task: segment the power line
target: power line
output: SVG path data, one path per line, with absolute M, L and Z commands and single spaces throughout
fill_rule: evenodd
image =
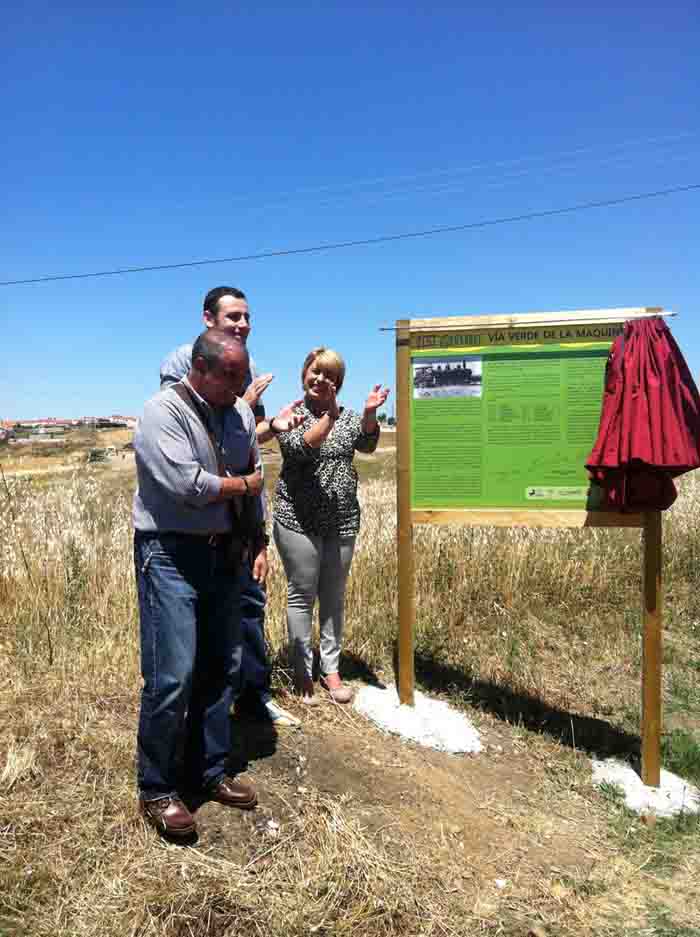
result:
M 342 190 L 349 190 L 350 197 L 359 189 L 387 184 L 394 186 L 435 177 L 470 174 L 482 170 L 492 170 L 497 167 L 505 167 L 516 166 L 528 163 L 547 161 L 544 168 L 552 164 L 550 158 L 555 157 L 555 166 L 562 158 L 576 157 L 599 152 L 606 149 L 617 150 L 634 149 L 637 154 L 643 155 L 649 146 L 672 145 L 676 142 L 698 137 L 698 131 L 688 131 L 677 134 L 643 138 L 639 138 L 593 145 L 539 155 L 511 158 L 503 160 L 478 162 L 450 169 L 444 168 L 409 174 L 395 174 L 342 183 L 336 183 L 313 187 L 303 187 L 284 193 L 279 193 L 274 200 L 263 203 L 261 207 L 267 207 L 278 204 L 292 202 L 298 197 L 308 198 L 309 195 L 327 193 L 330 199 L 349 197 L 339 194 Z M 246 195 L 232 197 L 231 202 L 250 202 L 255 196 Z M 256 199 L 256 206 L 260 207 L 259 203 Z
M 298 248 L 291 248 L 223 258 L 207 259 L 185 262 L 134 267 L 74 274 L 66 274 L 5 281 L 0 281 L 0 286 L 21 285 L 167 270 L 225 263 L 239 262 L 314 253 L 438 235 L 510 223 L 522 222 L 598 208 L 607 207 L 696 190 L 700 189 L 700 183 L 650 192 L 584 203 L 576 205 L 500 218 L 440 227 L 418 231 L 339 242 L 334 242 Z
M 351 200 L 353 204 L 371 205 L 420 196 L 430 197 L 448 195 L 464 192 L 469 187 L 478 192 L 488 190 L 502 190 L 521 181 L 525 177 L 535 174 L 549 178 L 558 173 L 569 173 L 579 171 L 580 164 L 574 161 L 567 163 L 554 163 L 540 167 L 533 167 L 520 170 L 504 172 L 494 176 L 487 175 L 483 180 L 453 179 L 442 182 L 435 181 L 425 185 L 416 185 L 374 192 L 370 190 L 327 198 L 314 203 L 314 207 L 323 207 Z M 622 154 L 596 160 L 597 165 L 617 165 L 618 169 L 631 165 L 634 158 L 628 155 Z M 667 167 L 672 162 L 697 158 L 695 154 L 670 154 L 665 153 L 650 165 L 662 164 Z

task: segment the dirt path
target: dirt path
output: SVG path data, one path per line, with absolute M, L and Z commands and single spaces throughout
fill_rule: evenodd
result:
M 236 842 L 251 858 L 259 847 L 258 834 L 270 821 L 280 826 L 281 836 L 303 809 L 306 801 L 322 793 L 341 798 L 367 834 L 399 858 L 409 847 L 426 856 L 432 870 L 459 883 L 469 882 L 478 891 L 494 887 L 495 880 L 518 881 L 522 887 L 551 874 L 579 873 L 592 864 L 590 852 L 571 832 L 571 814 L 552 824 L 553 805 L 542 801 L 543 769 L 523 748 L 519 750 L 508 727 L 489 724 L 480 725 L 485 751 L 477 756 L 454 756 L 422 748 L 385 734 L 356 713 L 328 704 L 305 716 L 302 731 L 281 730 L 279 734 L 263 724 L 245 719 L 236 720 L 239 743 L 234 760 L 258 787 L 260 806 L 253 815 L 222 811 L 215 805 L 203 805 L 198 815 L 202 848 Z M 540 814 L 533 814 L 533 803 L 540 803 Z

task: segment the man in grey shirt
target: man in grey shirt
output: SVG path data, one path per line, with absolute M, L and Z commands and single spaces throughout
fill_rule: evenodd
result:
M 267 657 L 264 626 L 266 597 L 263 585 L 257 581 L 248 565 L 244 564 L 240 570 L 242 654 L 239 686 L 234 688 L 238 702 L 253 708 L 254 712 L 272 721 L 276 728 L 298 727 L 301 723 L 273 699 L 270 684 L 270 668 Z M 251 330 L 250 311 L 246 295 L 236 287 L 220 286 L 209 291 L 203 301 L 203 323 L 208 328 L 224 329 L 246 347 Z M 269 421 L 260 398 L 273 379 L 271 373 L 258 376 L 252 357 L 245 380 L 243 398 L 251 407 L 255 415 L 258 443 L 264 443 L 279 433 L 295 427 L 303 419 L 292 411 L 299 400 L 287 406 Z M 161 389 L 183 379 L 191 365 L 192 344 L 184 344 L 166 356 L 160 367 Z
M 135 564 L 139 600 L 143 686 L 138 734 L 138 782 L 141 812 L 150 824 L 165 836 L 188 840 L 197 834 L 193 815 L 183 799 L 213 800 L 233 808 L 252 809 L 258 801 L 253 787 L 225 774 L 225 761 L 231 747 L 230 706 L 240 660 L 240 606 L 238 569 L 241 539 L 245 536 L 252 554 L 253 573 L 263 583 L 267 574 L 266 538 L 261 524 L 251 531 L 241 529 L 246 498 L 259 499 L 263 483 L 253 412 L 241 397 L 249 362 L 244 345 L 222 330 L 212 329 L 202 333 L 193 345 L 191 370 L 185 379 L 148 400 L 134 437 L 138 487 L 134 498 Z

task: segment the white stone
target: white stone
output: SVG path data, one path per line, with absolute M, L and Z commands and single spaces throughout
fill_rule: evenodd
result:
M 617 785 L 624 793 L 626 806 L 632 811 L 642 814 L 654 814 L 659 817 L 670 817 L 683 812 L 700 813 L 700 791 L 686 780 L 662 769 L 660 775 L 660 786 L 656 788 L 645 785 L 637 773 L 631 766 L 616 759 L 607 759 L 603 761 L 594 759 L 592 765 L 594 785 L 599 786 L 603 783 Z
M 480 752 L 482 747 L 478 731 L 464 715 L 444 701 L 433 699 L 419 692 L 415 692 L 415 706 L 401 705 L 395 686 L 389 685 L 384 689 L 372 686 L 365 686 L 356 694 L 354 706 L 356 710 L 366 716 L 385 730 L 416 742 L 424 746 L 451 753 Z

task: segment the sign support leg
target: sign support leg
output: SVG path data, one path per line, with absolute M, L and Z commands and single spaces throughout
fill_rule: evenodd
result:
M 415 589 L 414 574 L 413 529 L 411 513 L 411 405 L 410 340 L 408 320 L 399 320 L 397 324 L 396 341 L 397 424 L 397 524 L 398 598 L 398 691 L 401 704 L 414 705 L 415 673 L 415 659 L 414 635 L 415 625 Z
M 661 757 L 661 725 L 662 703 L 661 684 L 662 662 L 662 624 L 661 601 L 662 579 L 662 517 L 660 511 L 646 511 L 643 516 L 643 598 L 644 608 L 642 702 L 642 779 L 645 785 L 658 787 L 660 783 Z

